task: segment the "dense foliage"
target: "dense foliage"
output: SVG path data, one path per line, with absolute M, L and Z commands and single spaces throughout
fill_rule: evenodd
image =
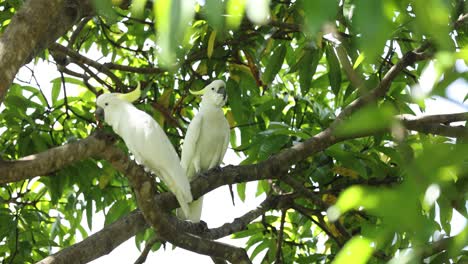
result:
M 445 97 L 447 87 L 458 79 L 466 79 L 466 70 L 456 66 L 468 60 L 466 15 L 467 3 L 461 0 L 387 0 L 306 1 L 272 0 L 253 1 L 237 0 L 220 1 L 210 0 L 197 2 L 174 0 L 170 1 L 96 1 L 96 15 L 81 19 L 73 29 L 35 57 L 33 63 L 51 62 L 57 64 L 57 72 L 51 73 L 50 87 L 39 87 L 32 77 L 29 85 L 18 79 L 11 85 L 0 112 L 0 159 L 14 160 L 88 137 L 97 127 L 94 115 L 96 96 L 105 90 L 127 92 L 140 81 L 145 95 L 136 105 L 152 115 L 164 129 L 178 151 L 187 127 L 199 105 L 199 99 L 187 91 L 200 89 L 214 79 L 226 80 L 229 101 L 225 111 L 231 128 L 231 148 L 246 157 L 242 164 L 255 164 L 267 160 L 273 155 L 308 139 L 332 126 L 343 140 L 286 168 L 281 179 L 259 180 L 257 194 L 278 195 L 292 194 L 293 198 L 251 222 L 245 230 L 233 234 L 234 238 L 248 238 L 246 246 L 251 260 L 267 263 L 314 263 L 335 261 L 339 263 L 380 263 L 396 257 L 409 256 L 415 262 L 442 263 L 466 262 L 467 227 L 455 238 L 450 238 L 454 210 L 467 218 L 468 150 L 463 140 L 466 133 L 450 133 L 434 128 L 408 127 L 394 116 L 413 113 L 414 108 L 424 109 L 424 98 L 435 95 Z M 93 215 L 104 210 L 108 225 L 137 208 L 127 178 L 104 160 L 89 158 L 39 177 L 2 184 L 0 188 L 0 257 L 4 263 L 28 263 L 37 261 L 76 243 L 78 233 L 86 239 L 87 233 L 81 224 L 84 217 L 91 229 Z M 341 121 L 336 116 L 353 101 L 387 84 L 388 91 Z M 11 17 L 22 7 L 23 1 L 10 0 L 0 2 L 0 31 L 8 28 Z M 434 88 L 422 96 L 417 85 L 423 71 L 428 65 L 435 68 Z M 386 79 L 387 73 L 413 50 L 418 57 L 398 71 L 395 79 Z M 149 230 L 136 236 L 138 245 L 150 238 L 153 233 Z M 245 182 L 235 185 L 239 197 L 245 200 Z M 450 129 L 450 121 L 435 121 L 433 125 Z M 162 183 L 157 183 L 160 191 L 166 190 Z M 118 146 L 125 150 L 124 142 L 117 142 Z M 156 243 L 153 249 L 158 250 L 162 244 Z

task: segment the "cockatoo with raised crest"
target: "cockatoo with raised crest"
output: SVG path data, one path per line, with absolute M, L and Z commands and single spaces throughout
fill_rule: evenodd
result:
M 106 123 L 110 125 L 113 129 L 124 141 L 129 150 L 134 156 L 135 160 L 160 177 L 170 190 L 176 197 L 184 214 L 190 214 L 190 210 L 188 204 L 193 200 L 188 179 L 180 163 L 180 160 L 172 144 L 163 130 L 153 118 L 147 113 L 136 108 L 132 103 L 140 97 L 140 84 L 135 90 L 127 94 L 117 93 L 106 93 L 99 96 L 96 102 L 97 106 L 96 115 L 103 115 Z
M 230 133 L 230 126 L 224 115 L 222 108 L 227 101 L 227 97 L 224 80 L 215 80 L 203 89 L 197 92 L 190 91 L 193 94 L 202 95 L 202 100 L 200 106 L 199 111 L 189 125 L 182 147 L 181 164 L 185 170 L 187 176 L 190 181 L 198 174 L 220 165 L 226 152 L 229 143 Z M 177 213 L 182 218 L 198 223 L 201 217 L 203 197 L 201 197 L 190 204 L 190 215 Z

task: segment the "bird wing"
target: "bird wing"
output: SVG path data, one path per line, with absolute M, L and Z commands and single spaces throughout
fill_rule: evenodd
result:
M 198 113 L 192 121 L 189 126 L 186 134 L 182 148 L 181 161 L 181 166 L 186 169 L 187 176 L 190 180 L 197 173 L 194 162 L 198 162 L 194 159 L 196 155 L 196 151 L 198 148 L 200 135 L 203 121 L 202 114 Z
M 143 164 L 152 170 L 157 176 L 161 178 L 168 187 L 175 195 L 182 209 L 185 213 L 189 213 L 188 203 L 192 202 L 192 195 L 188 179 L 183 168 L 181 167 L 180 160 L 172 144 L 164 131 L 154 119 L 146 113 L 140 111 L 134 115 L 139 119 L 134 121 L 134 132 L 132 141 L 138 141 L 137 154 L 142 157 Z
M 219 158 L 218 163 L 219 166 L 221 164 L 224 157 L 226 153 L 230 140 L 230 128 L 228 123 L 226 119 L 226 123 L 225 136 L 223 144 Z

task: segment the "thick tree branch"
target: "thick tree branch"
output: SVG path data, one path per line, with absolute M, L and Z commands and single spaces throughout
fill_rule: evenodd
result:
M 207 192 L 223 185 L 266 179 L 280 178 L 281 174 L 271 168 L 281 164 L 274 164 L 277 159 L 288 161 L 284 164 L 292 164 L 300 159 L 296 157 L 288 158 L 296 153 L 307 158 L 307 153 L 315 153 L 323 150 L 332 143 L 348 139 L 373 135 L 377 131 L 368 131 L 364 133 L 346 136 L 346 138 L 333 136 L 326 130 L 305 141 L 285 150 L 278 155 L 256 165 L 236 166 L 227 166 L 221 171 L 210 171 L 208 178 L 202 177 L 197 179 L 193 182 L 194 198 L 198 198 Z M 38 176 L 46 176 L 60 169 L 73 163 L 99 154 L 104 150 L 111 140 L 107 139 L 104 134 L 97 133 L 87 138 L 32 155 L 13 161 L 0 161 L 0 184 L 28 179 Z M 468 120 L 468 112 L 462 113 L 423 116 L 419 117 L 405 116 L 396 117 L 409 129 L 419 131 L 429 126 Z M 303 192 L 312 199 L 313 193 L 293 179 L 285 177 L 284 181 L 298 191 Z M 163 197 L 164 202 L 170 202 L 168 208 L 175 209 L 175 198 Z M 460 132 L 463 127 L 444 127 Z M 139 175 L 146 175 L 144 170 L 140 170 Z M 320 203 L 320 198 L 313 201 Z
M 0 184 L 19 181 L 32 178 L 36 176 L 49 176 L 54 172 L 64 167 L 72 164 L 78 161 L 86 159 L 103 151 L 108 143 L 104 140 L 99 139 L 97 136 L 93 135 L 87 138 L 61 146 L 53 148 L 43 152 L 25 157 L 14 161 L 0 161 Z
M 9 86 L 13 80 L 17 72 L 22 65 L 26 63 L 36 54 L 65 33 L 75 24 L 78 19 L 91 13 L 92 9 L 90 1 L 64 0 L 30 0 L 25 2 L 18 12 L 13 17 L 10 24 L 0 38 L 0 67 L 3 71 L 0 71 L 0 103 L 2 102 Z
M 464 112 L 460 113 L 444 114 L 430 115 L 418 116 L 404 115 L 399 117 L 404 124 L 409 124 L 407 125 L 415 126 L 427 124 L 446 124 L 455 122 L 466 121 L 468 120 L 468 112 Z
M 148 227 L 144 219 L 139 211 L 135 211 L 120 219 L 80 242 L 74 245 L 64 249 L 38 262 L 37 264 L 59 264 L 63 263 L 72 264 L 86 263 L 109 253 L 115 248 L 133 236 L 138 232 L 145 230 Z
M 146 220 L 155 230 L 161 238 L 177 246 L 197 253 L 225 259 L 233 263 L 251 263 L 245 250 L 241 248 L 237 248 L 226 244 L 194 236 L 176 229 L 167 213 L 166 204 L 155 198 L 158 197 L 153 178 L 144 175 L 143 169 L 128 158 L 127 154 L 115 147 L 110 147 L 100 155 L 104 158 L 109 161 L 114 167 L 127 176 L 135 192 L 137 203 Z M 174 196 L 171 193 L 173 205 L 178 206 Z

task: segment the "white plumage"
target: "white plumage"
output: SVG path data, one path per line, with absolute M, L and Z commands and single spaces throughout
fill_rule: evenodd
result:
M 181 165 L 186 171 L 187 178 L 191 181 L 196 174 L 206 171 L 221 164 L 229 143 L 230 131 L 230 127 L 225 117 L 222 109 L 227 99 L 225 87 L 225 83 L 220 80 L 216 80 L 200 91 L 191 93 L 196 94 L 203 94 L 199 111 L 189 125 L 182 148 L 181 161 Z M 182 218 L 195 222 L 200 222 L 203 200 L 203 196 L 190 204 L 190 214 L 178 215 Z
M 161 178 L 168 187 L 175 195 L 181 207 L 184 214 L 190 214 L 188 204 L 193 200 L 188 179 L 183 168 L 181 167 L 179 158 L 173 146 L 162 129 L 152 117 L 143 111 L 139 110 L 131 103 L 139 98 L 140 94 L 139 85 L 136 90 L 128 94 L 112 93 L 103 94 L 98 97 L 96 102 L 98 107 L 96 113 L 103 111 L 105 122 L 112 126 L 113 130 L 123 139 L 129 150 L 134 156 L 136 161 L 148 168 L 154 173 Z

